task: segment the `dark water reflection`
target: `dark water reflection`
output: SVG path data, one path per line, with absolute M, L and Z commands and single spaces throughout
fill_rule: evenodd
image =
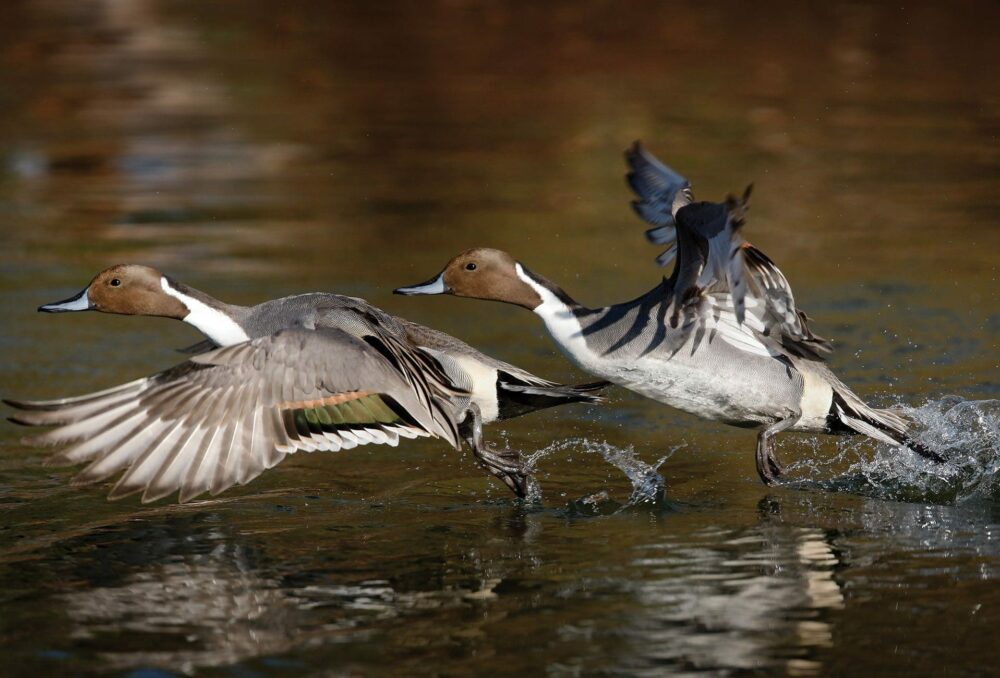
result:
M 148 263 L 236 303 L 318 288 L 362 295 L 391 311 L 432 324 L 552 379 L 580 378 L 553 350 L 534 319 L 514 309 L 450 299 L 399 299 L 388 291 L 431 274 L 455 251 L 473 245 L 503 246 L 593 305 L 630 297 L 654 283 L 653 255 L 628 209 L 619 152 L 635 137 L 690 175 L 706 198 L 756 182 L 750 237 L 780 263 L 821 333 L 837 340 L 837 373 L 875 403 L 907 405 L 954 461 L 940 470 L 869 444 L 788 437 L 778 450 L 799 484 L 769 491 L 755 481 L 750 433 L 708 425 L 621 392 L 607 408 L 558 411 L 505 426 L 506 443 L 535 455 L 540 499 L 520 506 L 480 475 L 469 459 L 429 442 L 289 460 L 240 491 L 184 507 L 105 502 L 103 488 L 69 488 L 70 471 L 40 466 L 44 453 L 21 446 L 15 427 L 0 427 L 0 645 L 12 673 L 160 670 L 191 673 L 493 674 L 983 674 L 993 665 L 998 615 L 1000 423 L 998 256 L 1000 92 L 995 4 L 719 3 L 699 8 L 677 3 L 274 3 L 46 0 L 6 3 L 0 36 L 0 193 L 5 245 L 0 254 L 0 394 L 42 398 L 99 388 L 171 365 L 194 334 L 166 321 L 94 316 L 38 317 L 33 308 L 77 291 L 98 268 L 124 261 Z
M 692 507 L 669 513 L 640 510 L 608 517 L 578 519 L 561 510 L 541 511 L 488 502 L 477 505 L 359 502 L 294 497 L 289 504 L 258 501 L 157 511 L 143 518 L 96 528 L 27 557 L 8 559 L 0 571 L 8 585 L 24 587 L 4 604 L 21 617 L 5 633 L 27 665 L 67 668 L 90 666 L 121 669 L 162 666 L 184 671 L 237 664 L 258 671 L 330 666 L 359 671 L 392 666 L 396 670 L 435 672 L 428 661 L 457 673 L 503 671 L 571 673 L 600 670 L 616 673 L 780 671 L 805 676 L 836 666 L 862 671 L 894 666 L 877 648 L 886 642 L 901 643 L 907 654 L 937 656 L 942 634 L 953 639 L 948 624 L 960 623 L 964 636 L 988 635 L 998 561 L 997 534 L 975 534 L 981 525 L 997 522 L 995 506 L 929 507 L 799 493 L 765 496 L 756 506 Z M 988 647 L 971 646 L 967 661 L 985 660 Z M 907 615 L 891 615 L 885 607 L 906 607 Z

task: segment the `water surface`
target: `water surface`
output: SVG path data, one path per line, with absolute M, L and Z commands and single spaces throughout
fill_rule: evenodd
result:
M 894 675 L 977 675 L 993 667 L 1000 612 L 1000 405 L 997 192 L 1000 114 L 996 7 L 989 3 L 878 5 L 837 1 L 814 7 L 724 2 L 697 9 L 681 3 L 551 3 L 485 7 L 461 2 L 346 4 L 47 0 L 8 3 L 0 34 L 0 199 L 5 245 L 0 254 L 0 395 L 38 398 L 87 392 L 171 366 L 196 334 L 170 320 L 34 313 L 39 304 L 68 297 L 106 265 L 129 261 L 150 264 L 233 303 L 319 289 L 363 296 L 388 310 L 433 325 L 550 379 L 584 380 L 553 348 L 536 318 L 516 308 L 458 299 L 393 298 L 391 288 L 425 279 L 461 248 L 483 245 L 505 248 L 592 306 L 631 298 L 659 280 L 641 224 L 629 211 L 620 152 L 636 137 L 691 178 L 699 195 L 712 200 L 756 182 L 747 235 L 781 265 L 819 333 L 836 341 L 832 368 L 870 402 L 904 407 L 953 461 L 943 467 L 863 441 L 784 436 L 778 452 L 791 468 L 788 486 L 766 489 L 753 472 L 754 433 L 705 423 L 617 389 L 606 407 L 568 407 L 494 427 L 488 435 L 531 456 L 537 472 L 532 502 L 516 502 L 463 455 L 432 442 L 293 457 L 244 488 L 182 506 L 105 501 L 107 486 L 71 488 L 72 470 L 42 466 L 46 452 L 20 445 L 21 428 L 0 426 L 0 644 L 10 673 L 161 671 L 233 675 L 333 674 Z

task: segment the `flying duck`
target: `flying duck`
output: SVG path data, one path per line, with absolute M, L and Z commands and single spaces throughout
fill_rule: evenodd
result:
M 40 312 L 90 311 L 177 318 L 199 329 L 208 338 L 188 351 L 198 355 L 166 371 L 97 393 L 48 401 L 4 400 L 18 411 L 10 420 L 24 425 L 58 427 L 26 441 L 38 445 L 72 445 L 52 458 L 53 463 L 89 463 L 75 482 L 93 483 L 125 470 L 109 498 L 142 491 L 144 503 L 178 492 L 182 503 L 206 491 L 216 495 L 235 484 L 244 484 L 295 451 L 335 451 L 365 444 L 397 445 L 400 438 L 437 437 L 458 448 L 462 439 L 471 447 L 478 462 L 520 497 L 526 494 L 526 477 L 517 452 L 498 450 L 483 441 L 481 425 L 561 404 L 601 401 L 597 393 L 607 382 L 568 386 L 551 382 L 482 353 L 450 335 L 386 313 L 362 299 L 329 293 L 313 293 L 281 298 L 250 307 L 227 304 L 144 265 L 118 265 L 100 272 L 84 290 L 67 300 L 39 307 Z
M 650 242 L 667 247 L 656 259 L 661 267 L 676 261 L 671 276 L 635 300 L 594 309 L 579 304 L 562 289 L 501 250 L 482 248 L 470 249 L 453 258 L 440 274 L 421 284 L 394 290 L 403 295 L 444 294 L 506 302 L 526 308 L 540 316 L 560 350 L 581 369 L 658 401 L 709 420 L 757 430 L 756 470 L 765 484 L 771 484 L 784 472 L 773 448 L 773 436 L 782 431 L 835 434 L 862 434 L 891 445 L 905 445 L 922 455 L 940 462 L 941 456 L 913 441 L 908 434 L 910 424 L 894 412 L 868 406 L 830 371 L 823 358 L 831 349 L 830 342 L 812 333 L 807 315 L 797 308 L 788 282 L 775 263 L 741 236 L 751 188 L 738 198 L 731 196 L 721 203 L 695 202 L 688 180 L 658 160 L 637 142 L 626 153 L 628 183 L 638 198 L 631 204 L 638 215 L 653 226 L 646 234 Z

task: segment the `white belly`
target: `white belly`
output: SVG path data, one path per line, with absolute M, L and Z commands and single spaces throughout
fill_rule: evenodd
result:
M 677 360 L 648 357 L 634 360 L 616 361 L 602 361 L 604 368 L 594 373 L 649 398 L 706 419 L 737 425 L 766 424 L 793 414 L 788 402 L 776 402 L 773 393 L 754 381 L 728 374 L 709 371 L 701 367 Z

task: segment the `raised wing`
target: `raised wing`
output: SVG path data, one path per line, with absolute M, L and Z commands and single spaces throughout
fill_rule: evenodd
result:
M 181 502 L 207 491 L 215 495 L 236 484 L 245 484 L 295 451 L 336 451 L 366 444 L 397 445 L 400 437 L 441 437 L 458 449 L 459 435 L 448 400 L 455 392 L 441 387 L 436 376 L 417 369 L 405 376 L 394 360 L 424 361 L 423 355 L 398 346 L 376 347 L 336 329 L 309 331 L 295 329 L 206 353 L 158 374 L 90 395 L 42 402 L 4 401 L 19 411 L 11 420 L 26 425 L 53 425 L 57 427 L 27 441 L 36 445 L 72 445 L 51 459 L 54 464 L 90 463 L 74 480 L 80 484 L 98 481 L 125 470 L 109 497 L 118 498 L 143 490 L 143 502 L 153 501 L 179 490 Z
M 757 305 L 757 312 L 769 335 L 775 335 L 774 328 L 780 330 L 777 337 L 785 348 L 800 356 L 816 360 L 823 360 L 825 354 L 832 352 L 832 345 L 830 341 L 813 333 L 809 326 L 809 318 L 806 313 L 796 307 L 791 288 L 781 271 L 764 253 L 749 243 L 740 245 L 742 262 L 749 275 L 750 295 L 764 302 Z
M 674 258 L 677 250 L 677 237 L 675 217 L 678 210 L 692 201 L 693 197 L 688 180 L 665 165 L 643 147 L 638 140 L 624 153 L 630 170 L 626 177 L 628 183 L 638 198 L 630 203 L 634 210 L 641 218 L 655 227 L 646 231 L 647 238 L 652 244 L 667 245 L 667 249 L 656 258 L 658 265 L 666 267 Z
M 776 357 L 789 354 L 813 360 L 822 360 L 818 352 L 824 350 L 825 340 L 812 334 L 805 340 L 794 339 L 785 333 L 775 331 L 776 324 L 767 305 L 754 295 L 748 295 L 745 299 L 743 319 L 738 318 L 734 297 L 723 284 L 718 284 L 689 296 L 678 309 L 671 314 L 671 324 L 676 330 L 671 343 L 674 350 L 679 350 L 693 334 L 692 350 L 697 350 L 703 341 L 711 342 L 721 340 L 746 353 Z
M 732 312 L 738 326 L 749 322 L 748 313 L 754 315 L 748 333 L 770 338 L 794 354 L 817 360 L 832 349 L 830 342 L 814 334 L 808 326 L 808 316 L 796 308 L 792 291 L 784 275 L 769 258 L 742 237 L 752 184 L 739 199 L 731 195 L 722 203 L 693 202 L 689 185 L 685 179 L 662 163 L 636 142 L 626 154 L 629 182 L 639 199 L 632 203 L 638 215 L 656 227 L 646 232 L 653 244 L 671 244 L 656 260 L 662 267 L 677 257 L 677 262 L 671 279 L 672 325 L 678 327 L 680 315 L 685 315 L 689 326 L 704 309 L 697 301 L 703 295 L 713 296 L 709 303 L 718 311 Z

